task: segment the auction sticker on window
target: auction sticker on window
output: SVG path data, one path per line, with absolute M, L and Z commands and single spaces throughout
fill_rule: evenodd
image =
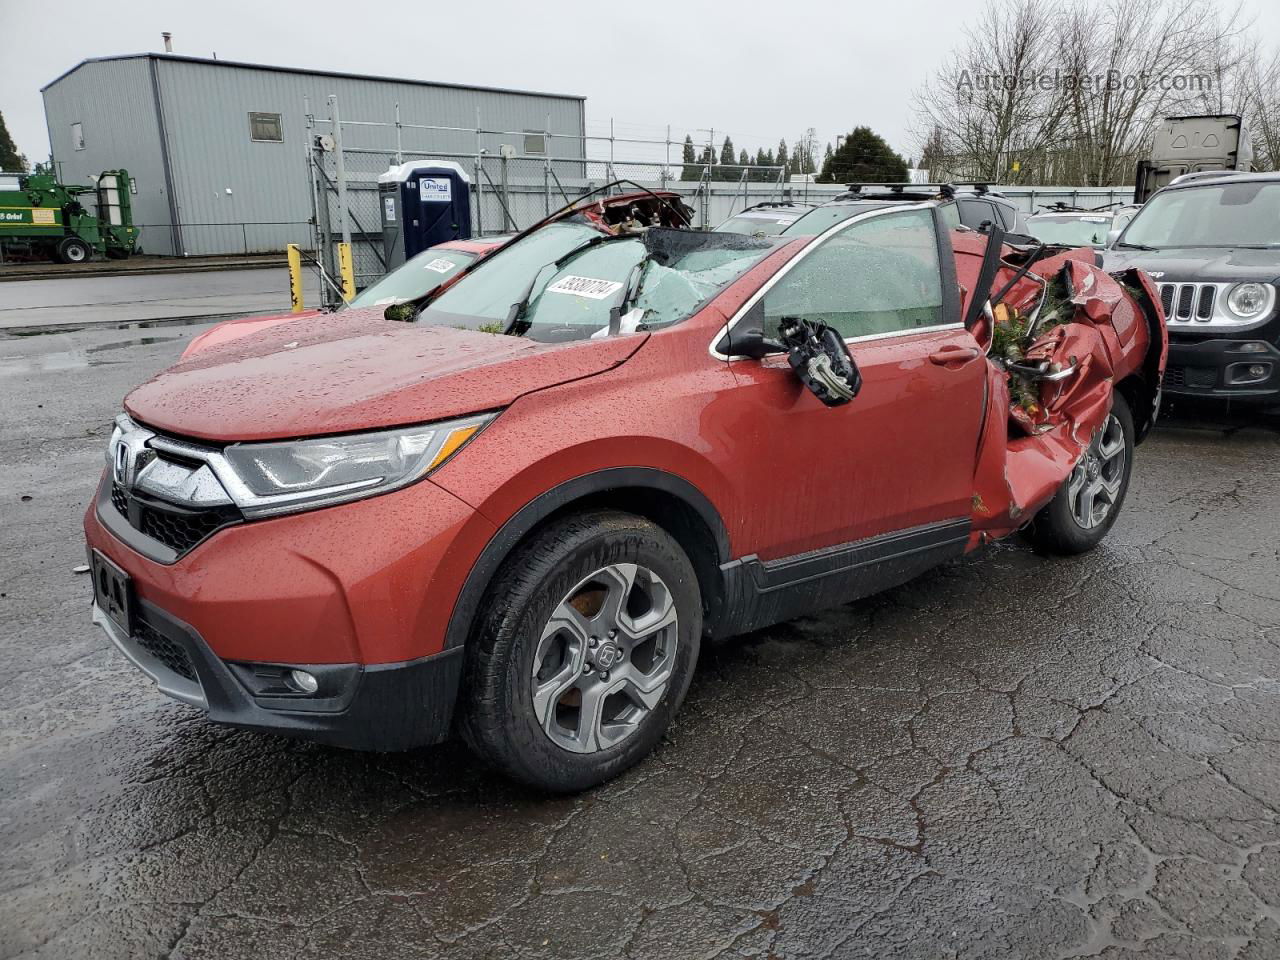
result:
M 453 269 L 455 265 L 452 261 L 441 258 L 437 258 L 430 261 L 424 265 L 425 269 L 434 271 L 440 273 L 446 273 Z
M 574 295 L 599 300 L 608 298 L 620 290 L 623 284 L 616 281 L 569 275 L 548 286 L 544 292 Z

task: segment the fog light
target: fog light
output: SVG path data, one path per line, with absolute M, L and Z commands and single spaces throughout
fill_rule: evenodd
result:
M 1247 369 L 1247 373 L 1250 379 L 1260 379 L 1264 377 L 1267 371 L 1265 366 L 1261 364 L 1252 364 Z
M 308 672 L 300 669 L 292 669 L 289 674 L 290 680 L 302 693 L 310 695 L 315 693 L 318 689 L 318 682 L 317 678 Z

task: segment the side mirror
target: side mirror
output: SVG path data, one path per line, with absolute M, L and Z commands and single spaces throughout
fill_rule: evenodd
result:
M 848 403 L 859 393 L 862 381 L 859 370 L 843 339 L 837 331 L 820 321 L 811 321 L 795 317 L 782 317 L 778 335 L 788 351 L 788 360 L 797 377 L 825 406 L 833 407 Z
M 1122 231 L 1121 229 L 1113 229 L 1108 231 L 1106 239 L 1106 248 L 1111 248 L 1119 238 Z
M 762 329 L 758 328 L 743 329 L 739 328 L 725 335 L 717 346 L 717 351 L 726 356 L 760 360 L 769 355 L 785 352 L 787 348 L 781 342 L 765 337 Z

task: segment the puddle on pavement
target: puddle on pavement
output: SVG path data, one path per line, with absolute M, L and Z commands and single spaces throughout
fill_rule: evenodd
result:
M 87 330 L 130 330 L 193 326 L 218 323 L 227 318 L 243 316 L 240 314 L 232 314 L 131 321 L 115 324 L 94 324 L 90 326 L 79 326 L 53 325 L 37 327 L 22 327 L 0 330 L 0 339 L 27 338 L 63 334 L 81 333 Z
M 49 352 L 30 357 L 0 356 L 0 377 L 45 373 L 62 372 L 124 361 L 98 355 L 137 346 L 177 341 L 179 337 L 150 336 L 131 338 L 121 341 L 70 350 Z

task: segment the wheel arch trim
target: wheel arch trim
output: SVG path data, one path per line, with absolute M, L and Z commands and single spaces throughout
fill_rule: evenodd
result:
M 616 490 L 640 489 L 672 497 L 694 512 L 710 532 L 715 548 L 712 566 L 717 570 L 730 559 L 730 545 L 727 529 L 718 511 L 707 496 L 691 482 L 677 475 L 651 467 L 613 467 L 575 477 L 545 491 L 523 506 L 504 522 L 486 544 L 472 565 L 454 602 L 445 633 L 444 650 L 465 646 L 481 602 L 501 564 L 515 547 L 544 520 L 578 502 Z M 691 557 L 696 569 L 699 562 Z

